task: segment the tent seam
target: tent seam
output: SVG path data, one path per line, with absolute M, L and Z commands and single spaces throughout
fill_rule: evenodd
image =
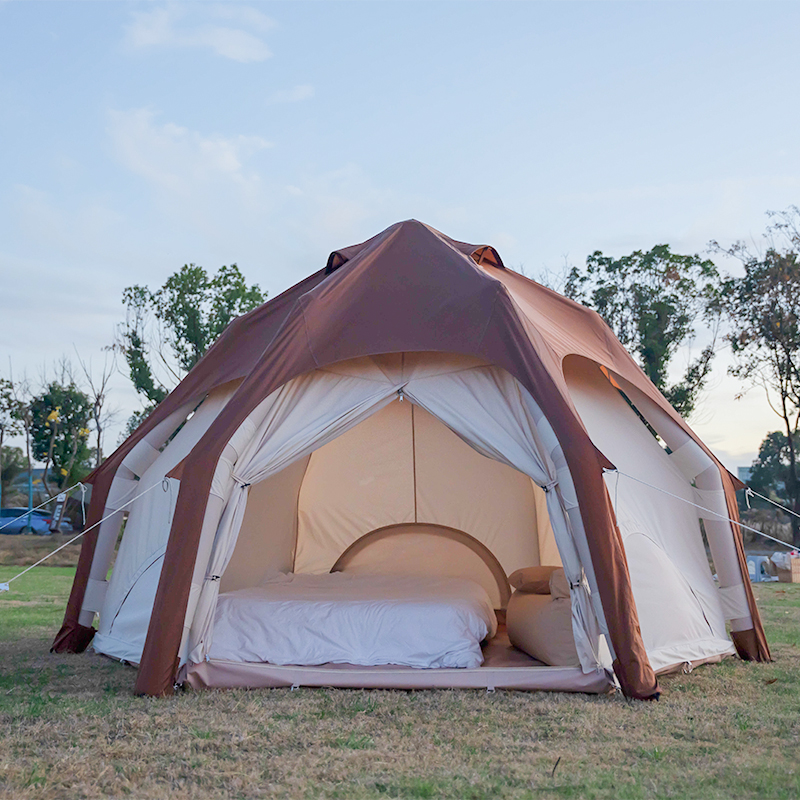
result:
M 375 383 L 381 385 L 385 385 L 392 382 L 388 375 L 384 380 L 373 378 L 368 378 L 361 376 L 351 375 L 323 367 L 317 367 L 317 371 L 322 373 L 360 380 L 366 382 Z
M 300 522 L 299 510 L 300 504 L 300 498 L 302 493 L 303 487 L 310 463 L 315 451 L 312 451 L 308 456 L 304 470 L 299 483 L 295 507 L 295 530 L 294 543 L 292 553 L 292 572 L 295 572 L 297 552 L 299 542 Z
M 298 300 L 301 310 L 303 321 L 303 327 L 305 335 L 307 347 L 309 352 L 316 367 L 319 368 L 320 364 L 312 347 L 311 344 L 308 328 L 304 298 L 304 296 Z
M 486 322 L 482 333 L 477 345 L 478 349 L 480 349 L 487 334 L 495 313 L 497 303 L 499 294 L 505 287 L 498 281 L 492 304 L 492 308 Z

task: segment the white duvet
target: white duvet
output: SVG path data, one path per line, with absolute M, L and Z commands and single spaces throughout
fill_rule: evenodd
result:
M 209 658 L 288 665 L 352 664 L 372 666 L 390 664 L 424 668 L 454 667 L 471 669 L 482 664 L 481 641 L 496 634 L 497 622 L 491 602 L 484 588 L 468 579 L 335 573 L 320 575 L 299 574 L 281 575 L 258 586 L 219 595 Z

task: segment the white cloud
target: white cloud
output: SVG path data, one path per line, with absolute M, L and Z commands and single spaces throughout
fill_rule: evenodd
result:
M 313 97 L 315 92 L 313 86 L 309 84 L 301 84 L 289 89 L 276 91 L 268 97 L 267 101 L 269 104 L 290 103 L 297 103 Z
M 255 159 L 272 144 L 260 136 L 205 134 L 171 122 L 161 122 L 149 108 L 109 112 L 108 131 L 116 157 L 125 169 L 144 180 L 151 193 L 150 205 L 160 219 L 175 231 L 182 231 L 207 249 L 219 246 L 221 252 L 230 252 L 231 243 L 242 239 L 247 231 L 260 228 L 275 210 L 268 182 L 263 178 Z
M 227 3 L 219 3 L 207 7 L 217 18 L 231 20 L 245 26 L 265 32 L 275 27 L 276 23 L 271 18 L 259 11 L 251 7 Z
M 247 190 L 255 189 L 260 180 L 255 173 L 245 171 L 244 162 L 255 153 L 270 147 L 271 143 L 261 137 L 240 135 L 229 137 L 218 135 L 206 136 L 173 123 L 156 124 L 154 113 L 148 109 L 135 109 L 128 111 L 111 111 L 109 130 L 118 155 L 126 167 L 158 187 L 188 198 L 201 189 L 209 190 L 212 184 L 225 183 Z
M 144 12 L 134 12 L 133 21 L 126 29 L 125 43 L 135 49 L 154 47 L 209 48 L 218 55 L 244 63 L 263 61 L 272 55 L 260 35 L 274 26 L 271 19 L 255 9 L 236 5 L 214 5 L 191 5 L 191 19 L 185 6 L 168 5 Z M 234 24 L 218 24 L 222 22 Z

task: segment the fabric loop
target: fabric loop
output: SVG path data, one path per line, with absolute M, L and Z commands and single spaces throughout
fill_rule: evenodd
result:
M 85 528 L 86 522 L 86 495 L 88 488 L 85 484 L 79 483 L 78 485 L 81 491 L 81 501 L 82 523 Z

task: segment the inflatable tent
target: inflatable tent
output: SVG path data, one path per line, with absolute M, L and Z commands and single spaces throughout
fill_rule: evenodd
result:
M 734 495 L 734 480 L 659 393 L 597 314 L 508 269 L 494 248 L 457 242 L 418 221 L 399 222 L 362 244 L 332 252 L 325 268 L 232 323 L 185 379 L 94 474 L 88 524 L 104 520 L 84 541 L 65 617 L 52 649 L 77 653 L 88 647 L 138 666 L 136 693 L 162 696 L 183 682 L 195 687 L 310 685 L 407 688 L 440 686 L 605 691 L 616 683 L 632 698 L 658 697 L 657 673 L 719 659 L 736 651 L 744 659 L 769 660 L 769 652 L 747 575 Z M 562 568 L 572 662 L 549 664 L 511 646 L 496 626 L 467 620 L 463 592 L 477 592 L 500 613 L 509 605 L 509 574 L 540 564 Z M 418 663 L 397 651 L 402 636 L 442 641 L 457 627 L 475 628 L 484 651 Z M 361 628 L 338 617 L 337 598 L 361 598 L 361 583 L 369 584 L 372 605 Z M 361 660 L 295 653 L 323 641 L 337 652 L 348 635 Z M 302 608 L 323 615 L 314 641 L 297 615 Z M 430 592 L 448 593 L 462 591 L 435 620 Z M 388 616 L 409 599 L 416 609 L 410 618 Z M 109 570 L 123 520 L 127 520 L 110 579 Z M 702 535 L 713 558 L 713 578 Z

